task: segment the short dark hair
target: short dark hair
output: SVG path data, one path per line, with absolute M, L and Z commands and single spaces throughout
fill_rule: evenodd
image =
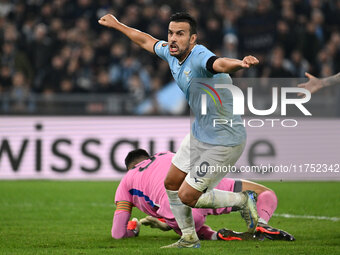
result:
M 183 12 L 178 12 L 174 14 L 170 17 L 170 23 L 171 21 L 176 22 L 185 22 L 189 23 L 190 27 L 190 35 L 195 34 L 197 34 L 197 24 L 195 20 L 190 14 Z
M 137 149 L 129 152 L 125 159 L 125 163 L 127 170 L 129 166 L 132 163 L 136 162 L 138 159 L 143 158 L 150 158 L 149 154 L 143 149 Z

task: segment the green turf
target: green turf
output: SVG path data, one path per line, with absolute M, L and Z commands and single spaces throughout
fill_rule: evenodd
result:
M 160 250 L 159 247 L 176 241 L 178 237 L 173 231 L 163 232 L 145 227 L 141 231 L 140 236 L 136 238 L 117 240 L 111 238 L 110 233 L 114 209 L 113 202 L 114 192 L 117 186 L 117 182 L 72 182 L 50 181 L 0 181 L 0 254 L 180 254 L 270 254 L 340 254 L 340 221 L 283 218 L 274 216 L 271 220 L 271 225 L 282 228 L 295 235 L 297 240 L 293 242 L 275 241 L 258 241 L 230 242 L 202 241 L 202 249 L 168 250 Z M 309 215 L 335 217 L 339 217 L 340 207 L 340 182 L 315 182 L 311 183 L 303 182 L 265 182 L 264 184 L 276 191 L 279 201 L 276 213 L 280 214 L 287 213 L 297 215 Z M 229 215 L 217 216 L 209 216 L 207 222 L 214 229 L 226 227 L 241 231 L 245 230 L 245 225 L 236 212 Z M 133 215 L 140 218 L 144 215 L 134 208 Z

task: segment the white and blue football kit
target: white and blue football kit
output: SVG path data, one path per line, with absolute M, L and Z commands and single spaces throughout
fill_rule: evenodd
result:
M 197 89 L 190 86 L 198 86 L 195 82 L 195 78 L 211 78 L 210 86 L 213 87 L 212 82 L 216 83 L 233 84 L 229 75 L 225 73 L 214 74 L 207 69 L 207 63 L 209 59 L 215 55 L 202 45 L 196 45 L 183 63 L 179 63 L 178 59 L 170 55 L 168 44 L 164 41 L 159 41 L 154 48 L 156 54 L 164 60 L 168 62 L 173 77 L 178 85 L 185 95 L 191 109 L 196 117 L 192 127 L 192 133 L 199 141 L 214 145 L 235 146 L 243 143 L 246 138 L 246 134 L 244 126 L 236 123 L 242 123 L 240 115 L 233 115 L 233 98 L 231 92 L 227 89 L 215 89 L 220 97 L 224 109 L 224 114 L 218 116 L 218 111 L 214 110 L 215 104 L 208 97 L 208 109 L 211 108 L 206 115 L 201 115 L 201 97 L 196 93 Z M 213 120 L 217 118 L 222 118 L 230 121 L 225 125 L 217 125 L 213 128 Z M 232 127 L 229 123 L 235 123 Z M 211 90 L 207 89 L 209 91 L 215 96 Z
M 195 120 L 192 126 L 192 132 L 183 141 L 178 151 L 173 159 L 172 163 L 181 170 L 187 173 L 193 173 L 197 167 L 203 164 L 210 166 L 234 165 L 242 153 L 246 138 L 245 126 L 243 126 L 241 117 L 237 115 L 233 115 L 233 98 L 231 92 L 227 89 L 214 89 L 214 83 L 225 84 L 233 84 L 229 75 L 225 73 L 216 74 L 209 66 L 209 61 L 216 59 L 216 56 L 203 45 L 196 45 L 184 61 L 180 63 L 177 58 L 170 55 L 168 43 L 164 41 L 158 41 L 154 47 L 154 51 L 159 57 L 168 62 L 172 75 L 178 85 L 185 95 L 191 109 L 195 116 Z M 198 179 L 196 174 L 191 175 L 192 179 L 187 175 L 186 181 L 195 188 L 201 191 L 215 187 L 227 172 L 211 174 L 210 176 L 200 173 Z M 207 94 L 207 115 L 201 114 L 201 93 Z M 220 125 L 213 125 L 214 119 L 221 119 L 225 120 L 230 124 Z

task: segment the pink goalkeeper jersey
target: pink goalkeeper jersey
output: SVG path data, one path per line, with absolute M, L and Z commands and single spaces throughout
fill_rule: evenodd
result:
M 166 152 L 156 154 L 149 159 L 143 161 L 136 165 L 133 169 L 129 170 L 120 183 L 116 191 L 115 198 L 115 202 L 120 201 L 126 201 L 130 202 L 140 210 L 147 214 L 157 218 L 174 219 L 173 215 L 170 208 L 167 195 L 165 190 L 164 183 L 165 178 L 171 165 L 171 161 L 175 153 L 167 152 Z M 230 212 L 231 208 L 221 208 L 219 209 L 192 209 L 195 210 L 199 210 L 203 215 L 216 214 L 214 215 Z M 215 188 L 223 190 L 233 191 L 234 184 L 234 180 L 230 179 L 222 179 L 221 183 Z
M 164 185 L 164 180 L 170 167 L 172 158 L 174 154 L 170 152 L 165 152 L 156 154 L 149 159 L 143 161 L 137 164 L 133 169 L 129 170 L 120 183 L 117 189 L 115 197 L 115 202 L 120 201 L 129 201 L 140 210 L 149 215 L 156 217 L 173 218 L 172 214 L 168 204 L 168 200 Z

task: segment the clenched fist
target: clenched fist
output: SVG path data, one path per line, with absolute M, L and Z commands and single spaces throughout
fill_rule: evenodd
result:
M 248 56 L 244 57 L 241 64 L 242 68 L 248 68 L 255 65 L 259 64 L 259 60 L 255 57 L 250 55 L 251 56 Z
M 117 28 L 117 26 L 121 23 L 117 20 L 116 16 L 115 18 L 112 14 L 107 14 L 105 15 L 98 20 L 98 23 L 104 26 L 111 28 Z

